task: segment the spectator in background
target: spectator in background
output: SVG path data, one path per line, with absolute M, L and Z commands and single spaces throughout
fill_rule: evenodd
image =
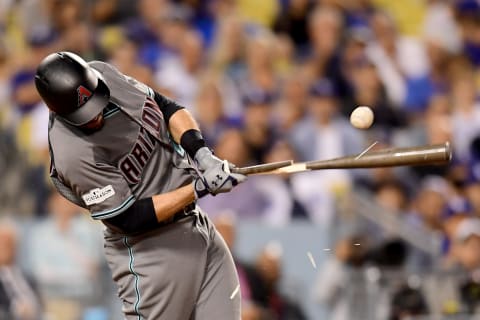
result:
M 472 218 L 465 215 L 456 215 L 445 221 L 445 231 L 451 244 L 448 253 L 441 266 L 442 273 L 438 274 L 432 274 L 426 279 L 424 287 L 427 294 L 428 302 L 434 315 L 438 315 L 443 314 L 453 316 L 457 315 L 468 314 L 479 311 L 480 301 L 480 297 L 478 293 L 479 284 L 478 279 L 478 271 L 480 267 L 480 220 L 477 218 Z
M 34 85 L 34 76 L 36 67 L 46 54 L 58 46 L 58 40 L 52 29 L 40 27 L 29 31 L 27 44 L 30 50 L 25 54 L 24 60 L 20 59 L 19 65 L 11 75 L 10 83 L 11 97 L 11 105 L 13 108 L 13 115 L 12 120 L 19 148 L 25 155 L 30 166 L 25 169 L 26 173 L 26 181 L 31 182 L 25 184 L 24 189 L 29 190 L 35 197 L 31 210 L 37 214 L 45 212 L 44 200 L 48 193 L 45 176 L 46 168 L 44 163 L 48 163 L 48 148 L 47 133 L 48 113 Z
M 285 175 L 281 176 L 275 175 L 263 177 L 256 182 L 258 191 L 265 197 L 267 204 L 262 213 L 262 221 L 272 226 L 282 226 L 286 225 L 294 219 L 309 219 L 308 212 L 298 199 L 298 195 L 294 192 L 292 179 L 291 175 Z M 263 162 L 265 163 L 289 160 L 296 162 L 297 156 L 294 151 L 292 146 L 286 140 L 279 138 L 272 145 L 266 154 Z
M 480 218 L 480 182 L 477 180 L 471 180 L 466 183 L 465 190 L 465 195 L 471 208 L 471 212 L 474 217 Z
M 355 235 L 348 235 L 340 238 L 335 244 L 334 254 L 328 257 L 318 274 L 313 293 L 313 297 L 316 302 L 326 307 L 328 311 L 328 319 L 335 320 L 364 319 L 368 319 L 368 302 L 365 295 L 366 289 L 366 280 L 363 274 L 362 268 L 366 261 L 366 251 L 368 247 L 364 237 Z M 358 242 L 361 246 L 355 246 Z
M 246 92 L 243 100 L 244 106 L 243 126 L 242 131 L 246 142 L 250 150 L 249 154 L 252 156 L 255 163 L 261 163 L 267 149 L 271 144 L 275 136 L 273 129 L 272 117 L 273 105 L 275 98 L 271 92 L 262 90 L 261 88 L 253 87 Z
M 338 5 L 342 8 L 344 16 L 345 23 L 347 27 L 361 27 L 368 26 L 369 21 L 374 13 L 375 13 L 376 9 L 372 0 L 360 0 L 348 2 L 338 1 Z
M 458 29 L 454 23 L 449 1 L 433 0 L 428 2 L 427 11 L 423 22 L 422 37 L 423 44 L 427 57 L 428 69 L 425 74 L 419 74 L 415 76 L 407 76 L 406 81 L 407 90 L 403 108 L 413 113 L 415 117 L 419 117 L 418 113 L 424 112 L 430 99 L 436 92 L 447 90 L 449 86 L 449 73 L 450 65 L 455 64 L 452 58 L 458 54 L 460 50 L 460 42 Z
M 474 0 L 457 0 L 453 6 L 457 24 L 459 28 L 463 44 L 463 53 L 477 69 L 480 64 L 480 41 L 478 34 L 480 27 L 478 21 L 478 17 L 480 13 L 480 4 Z
M 444 91 L 436 91 L 430 98 L 427 108 L 420 119 L 413 120 L 407 128 L 396 131 L 391 140 L 393 145 L 402 146 L 413 146 L 413 143 L 420 145 L 436 144 L 443 143 L 447 141 L 452 141 L 452 125 L 451 116 L 450 95 Z M 447 172 L 448 167 L 444 166 L 420 166 L 400 169 L 396 169 L 397 173 L 399 170 L 403 173 L 399 177 L 411 188 L 415 189 L 418 184 L 423 179 L 429 176 L 445 176 Z
M 131 18 L 136 14 L 136 5 L 134 1 L 126 0 L 88 0 L 87 2 L 90 9 L 89 13 L 95 25 L 103 27 L 122 23 L 122 22 Z
M 461 42 L 459 26 L 456 24 L 454 8 L 455 3 L 453 2 L 441 0 L 429 0 L 427 6 L 427 10 L 424 17 L 422 29 L 423 36 L 428 41 L 434 44 L 451 54 L 459 54 L 461 49 Z
M 432 144 L 441 143 L 451 140 L 452 127 L 450 115 L 451 113 L 450 100 L 450 96 L 448 91 L 441 89 L 435 89 L 429 97 L 424 111 L 416 114 L 406 112 L 408 122 L 410 122 L 408 126 L 395 132 L 391 140 L 393 145 L 408 146 L 412 145 L 412 141 L 422 144 Z M 442 65 L 442 70 L 446 68 Z
M 48 10 L 50 19 L 52 26 L 59 34 L 63 34 L 63 32 L 67 31 L 71 28 L 74 28 L 82 19 L 87 12 L 83 11 L 85 9 L 82 5 L 81 0 L 67 0 L 63 1 L 53 0 L 51 1 L 47 1 Z
M 459 284 L 457 288 L 462 302 L 463 311 L 470 313 L 478 313 L 480 310 L 480 295 L 478 292 L 480 285 L 477 273 L 480 269 L 480 219 L 476 218 L 463 218 L 457 225 L 453 233 L 451 252 L 453 260 L 453 269 L 458 268 L 457 271 L 466 271 L 468 274 L 468 278 Z
M 288 134 L 306 115 L 308 96 L 308 89 L 307 80 L 298 68 L 296 68 L 290 72 L 283 81 L 281 85 L 280 96 L 272 115 L 275 128 L 280 134 Z
M 301 57 L 306 55 L 309 43 L 308 42 L 309 38 L 308 33 L 308 16 L 312 6 L 311 2 L 308 0 L 290 0 L 282 10 L 277 15 L 274 25 L 274 31 L 278 34 L 283 34 L 288 36 L 294 43 L 297 56 Z
M 279 35 L 277 36 L 273 36 L 273 42 L 272 44 L 274 53 L 272 57 L 273 61 L 274 71 L 277 77 L 280 81 L 289 75 L 296 67 L 295 60 L 294 62 L 295 49 L 291 39 L 287 36 L 283 35 Z M 279 89 L 280 84 L 277 84 L 277 93 Z
M 428 315 L 428 310 L 426 302 L 424 297 L 421 291 L 417 289 L 411 288 L 407 286 L 403 286 L 394 293 L 391 300 L 392 309 L 391 314 L 389 320 L 405 320 L 412 319 L 412 317 L 420 317 Z
M 447 215 L 449 216 L 461 213 L 471 213 L 472 207 L 468 200 L 466 193 L 466 186 L 468 182 L 469 178 L 469 168 L 466 164 L 453 161 L 449 168 L 445 176 L 449 186 L 448 208 Z
M 136 10 L 137 14 L 133 19 L 125 21 L 124 27 L 127 38 L 135 43 L 138 47 L 138 58 L 141 63 L 147 66 L 152 70 L 155 70 L 160 61 L 165 58 L 176 54 L 174 48 L 170 47 L 171 43 L 166 43 L 164 36 L 165 29 L 170 21 L 167 21 L 167 18 L 172 19 L 168 16 L 172 13 L 171 3 L 166 0 L 141 0 L 136 2 L 137 5 Z M 179 25 L 174 31 L 184 31 L 183 26 Z M 177 39 L 181 39 L 181 34 L 176 34 Z
M 446 213 L 449 197 L 449 187 L 446 181 L 440 177 L 431 177 L 426 180 L 419 190 L 417 191 L 417 195 L 414 201 L 414 208 L 415 219 L 422 225 L 432 232 L 441 232 L 443 224 L 443 219 Z
M 306 320 L 306 317 L 298 304 L 282 294 L 279 290 L 279 283 L 281 276 L 281 267 L 282 249 L 277 243 L 270 243 L 265 246 L 256 259 L 255 267 L 260 276 L 260 280 L 252 285 L 252 295 L 254 300 L 262 306 L 268 309 L 274 315 L 274 319 L 283 320 Z
M 244 95 L 249 95 L 250 91 L 255 90 L 262 92 L 269 95 L 274 96 L 278 93 L 279 80 L 275 71 L 275 54 L 274 50 L 275 38 L 273 34 L 267 31 L 260 31 L 247 38 L 246 47 L 246 53 L 245 57 L 246 67 L 245 73 L 238 79 L 238 83 L 240 86 L 241 93 Z
M 309 37 L 311 49 L 309 60 L 306 63 L 305 67 L 310 83 L 323 79 L 327 79 L 332 82 L 333 88 L 337 94 L 342 95 L 347 92 L 347 85 L 341 71 L 340 41 L 343 30 L 343 19 L 341 13 L 336 9 L 328 7 L 319 6 L 313 11 L 309 17 Z
M 467 271 L 472 272 L 480 268 L 480 250 L 477 250 L 480 245 L 480 219 L 475 217 L 470 217 L 467 215 L 458 215 L 458 217 L 453 217 L 445 221 L 445 227 L 446 233 L 452 243 L 448 257 L 446 257 L 446 265 L 450 267 L 461 268 Z
M 215 42 L 212 49 L 211 63 L 213 68 L 225 73 L 229 77 L 236 80 L 245 72 L 246 67 L 244 59 L 245 57 L 245 49 L 247 41 L 247 36 L 241 19 L 236 14 L 231 13 L 221 17 L 218 21 L 218 28 Z
M 332 82 L 327 79 L 323 79 L 316 82 L 310 89 L 310 97 L 308 109 L 309 116 L 304 118 L 292 131 L 289 138 L 300 161 L 306 161 L 322 159 L 328 159 L 361 152 L 364 142 L 361 135 L 351 127 L 349 123 L 339 115 L 338 97 Z M 328 225 L 332 222 L 334 211 L 334 200 L 351 186 L 351 174 L 345 170 L 338 170 L 332 171 L 326 170 L 297 175 L 292 178 L 293 189 L 298 200 L 307 210 L 312 221 Z
M 426 76 L 428 69 L 428 61 L 424 47 L 417 39 L 410 37 L 406 37 L 399 34 L 394 22 L 388 14 L 382 11 L 377 11 L 372 17 L 370 21 L 370 26 L 374 35 L 374 41 L 367 47 L 367 54 L 371 60 L 376 66 L 381 80 L 385 87 L 389 102 L 398 107 L 403 105 L 407 96 L 407 81 L 411 79 L 418 79 Z
M 409 223 L 425 235 L 429 235 L 427 238 L 429 243 L 425 244 L 430 248 L 431 255 L 427 255 L 419 252 L 418 255 L 412 258 L 412 264 L 421 270 L 427 270 L 434 267 L 438 259 L 444 252 L 446 243 L 443 231 L 443 223 L 447 212 L 449 196 L 449 187 L 447 183 L 443 178 L 437 177 L 429 177 L 420 187 L 416 192 L 416 196 L 413 200 L 412 210 L 406 218 Z
M 415 79 L 411 79 L 408 83 L 408 90 L 405 104 L 405 108 L 415 113 L 424 112 L 429 102 L 436 94 L 448 90 L 450 81 L 449 76 L 451 65 L 455 64 L 453 57 L 457 55 L 461 51 L 461 46 L 459 30 L 455 23 L 451 2 L 440 0 L 429 0 L 423 24 L 423 32 L 422 34 L 430 68 L 426 76 Z
M 385 181 L 376 186 L 375 195 L 375 201 L 381 206 L 385 209 L 392 213 L 396 214 L 401 215 L 405 214 L 408 207 L 408 196 L 406 188 L 399 180 L 392 180 L 390 181 Z
M 174 98 L 179 104 L 191 109 L 194 105 L 195 97 L 198 92 L 198 83 L 201 72 L 204 66 L 204 51 L 203 42 L 199 33 L 194 31 L 187 31 L 183 36 L 179 49 L 178 55 L 169 59 L 165 59 L 161 60 L 155 75 L 156 82 L 160 89 L 165 89 L 172 93 Z M 195 110 L 189 110 L 193 112 Z
M 82 313 L 82 308 L 102 303 L 102 293 L 100 289 L 99 274 L 102 261 L 102 241 L 99 237 L 98 227 L 82 217 L 79 208 L 54 191 L 49 199 L 50 215 L 32 227 L 28 240 L 29 264 L 32 273 L 38 281 L 39 289 L 45 299 L 46 307 L 53 319 L 77 319 Z
M 235 128 L 231 128 L 221 133 L 214 148 L 218 155 L 239 167 L 246 166 L 252 163 L 252 156 L 249 148 L 244 137 L 243 132 Z
M 208 74 L 200 80 L 198 91 L 195 100 L 193 112 L 202 131 L 204 137 L 209 145 L 216 145 L 221 134 L 230 128 L 239 125 L 239 121 L 231 117 L 228 117 L 224 108 L 224 100 L 222 96 L 220 81 L 217 76 Z
M 477 95 L 477 91 L 475 86 L 474 75 L 470 69 L 460 70 L 452 79 L 452 91 L 451 95 L 452 115 L 452 137 L 455 156 L 459 161 L 466 162 L 470 160 L 470 147 L 474 138 L 480 134 L 480 104 L 476 101 Z
M 417 141 L 422 141 L 427 144 L 432 144 L 441 143 L 447 141 L 451 141 L 452 137 L 452 123 L 450 118 L 451 110 L 450 102 L 448 93 L 439 91 L 430 98 L 425 115 L 424 123 L 419 124 L 424 127 L 423 137 L 416 138 Z
M 154 76 L 152 71 L 145 65 L 141 64 L 138 60 L 138 48 L 135 43 L 126 39 L 119 35 L 115 35 L 119 38 L 117 43 L 108 48 L 108 53 L 110 57 L 109 62 L 119 69 L 120 72 L 127 74 L 154 88 L 158 87 L 154 84 Z
M 375 120 L 372 129 L 381 136 L 387 137 L 394 129 L 405 125 L 405 118 L 403 113 L 393 107 L 387 98 L 385 88 L 380 79 L 375 64 L 366 56 L 358 56 L 355 60 L 351 61 L 349 65 L 345 66 L 346 72 L 350 76 L 349 78 L 352 91 L 352 96 L 342 106 L 342 113 L 347 119 L 353 110 L 358 106 L 369 106 L 373 111 Z
M 292 144 L 296 147 L 301 160 L 308 160 L 327 159 L 342 156 L 346 154 L 353 154 L 359 152 L 363 146 L 362 137 L 351 126 L 345 119 L 340 116 L 339 109 L 338 93 L 335 88 L 334 84 L 328 79 L 320 79 L 313 84 L 310 88 L 309 93 L 308 117 L 306 117 L 292 130 L 291 135 Z
M 0 319 L 23 320 L 40 320 L 42 316 L 41 304 L 36 292 L 30 281 L 20 269 L 17 265 L 15 261 L 17 254 L 18 232 L 15 225 L 10 221 L 3 219 L 0 222 Z

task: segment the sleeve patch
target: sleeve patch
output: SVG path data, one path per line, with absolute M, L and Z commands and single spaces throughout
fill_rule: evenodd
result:
M 81 196 L 86 205 L 89 206 L 94 204 L 98 204 L 115 195 L 115 192 L 112 186 L 113 185 L 108 185 L 102 188 L 96 188 L 91 190 L 87 193 Z

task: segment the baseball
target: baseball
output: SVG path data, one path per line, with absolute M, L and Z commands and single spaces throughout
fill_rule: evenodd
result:
M 365 106 L 360 106 L 353 110 L 353 111 L 350 116 L 350 121 L 352 125 L 356 128 L 361 129 L 368 129 L 372 124 L 374 119 L 374 115 L 373 112 L 369 107 Z

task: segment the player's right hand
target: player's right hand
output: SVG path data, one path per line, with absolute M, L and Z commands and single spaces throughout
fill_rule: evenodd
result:
M 204 171 L 194 182 L 195 194 L 197 198 L 199 198 L 205 195 L 206 191 L 211 194 L 214 195 L 221 193 L 225 193 L 230 191 L 237 185 L 242 182 L 246 180 L 247 176 L 240 174 L 230 172 L 230 165 L 227 160 L 220 161 Z

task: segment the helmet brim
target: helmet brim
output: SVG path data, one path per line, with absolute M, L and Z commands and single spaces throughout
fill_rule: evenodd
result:
M 69 124 L 76 126 L 81 126 L 86 124 L 92 120 L 98 115 L 102 112 L 102 111 L 107 105 L 109 101 L 110 94 L 109 90 L 107 86 L 102 79 L 98 78 L 98 85 L 93 94 L 88 100 L 85 104 L 72 113 L 62 116 Z

